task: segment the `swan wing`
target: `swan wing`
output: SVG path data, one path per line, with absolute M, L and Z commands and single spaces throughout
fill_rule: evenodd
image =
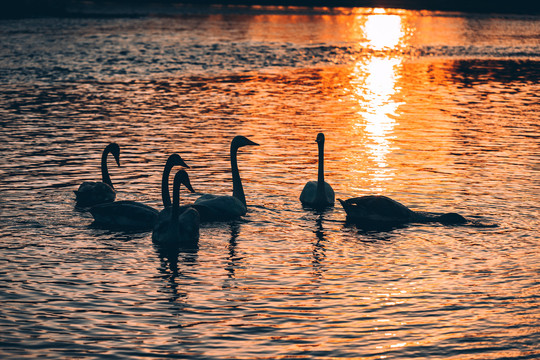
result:
M 94 206 L 89 210 L 95 220 L 95 224 L 104 227 L 114 229 L 123 229 L 127 230 L 132 229 L 152 229 L 158 218 L 158 211 L 155 209 L 145 204 L 133 201 L 119 201 L 109 203 L 101 204 Z
M 88 207 L 104 203 L 113 202 L 116 196 L 116 192 L 109 185 L 102 182 L 83 182 L 75 193 L 76 197 L 76 206 L 81 207 Z
M 200 216 L 197 210 L 191 207 L 182 212 L 179 216 L 179 220 L 180 232 L 185 243 L 191 243 L 196 242 L 199 238 Z
M 300 201 L 305 204 L 310 204 L 314 203 L 316 196 L 317 185 L 317 181 L 310 181 L 305 184 L 305 185 L 300 195 Z
M 199 211 L 201 217 L 201 221 L 209 221 L 228 220 L 240 217 L 248 211 L 246 207 L 238 198 L 231 196 L 219 196 L 207 194 L 200 197 L 194 202 L 193 207 Z

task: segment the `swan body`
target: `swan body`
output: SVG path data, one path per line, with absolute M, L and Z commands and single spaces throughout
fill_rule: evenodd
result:
M 94 224 L 100 227 L 111 229 L 134 230 L 148 230 L 152 229 L 156 222 L 158 217 L 158 210 L 139 202 L 131 201 L 116 201 L 116 202 L 101 204 L 91 207 L 89 210 L 94 218 Z
M 402 204 L 385 196 L 371 195 L 344 200 L 338 199 L 347 214 L 347 219 L 354 222 L 374 225 L 393 224 L 397 225 L 409 223 L 420 223 L 439 222 L 443 224 L 463 224 L 468 222 L 464 217 L 456 213 L 450 213 L 440 214 L 414 211 Z
M 318 181 L 308 181 L 301 192 L 300 199 L 302 205 L 314 208 L 318 208 L 330 206 L 333 206 L 335 199 L 335 194 L 332 188 L 324 179 L 324 148 L 325 138 L 323 133 L 319 133 L 317 136 L 316 141 L 318 145 Z
M 191 207 L 184 207 L 180 208 L 180 185 L 182 184 L 187 187 L 190 191 L 194 191 L 190 183 L 188 173 L 184 170 L 179 170 L 175 176 L 173 186 L 173 200 L 172 207 L 166 208 L 159 213 L 158 220 L 153 229 L 152 238 L 153 242 L 161 246 L 170 247 L 188 247 L 197 246 L 199 235 L 200 217 L 198 211 Z
M 200 197 L 194 202 L 193 207 L 197 209 L 203 222 L 214 221 L 232 220 L 246 214 L 247 210 L 247 205 L 239 172 L 237 162 L 237 152 L 240 147 L 252 145 L 259 145 L 243 136 L 237 136 L 231 141 L 230 152 L 230 156 L 233 186 L 233 196 L 223 195 L 214 195 L 206 194 Z
M 158 219 L 159 214 L 158 210 L 139 202 L 133 201 L 117 201 L 97 205 L 90 208 L 90 212 L 94 218 L 94 224 L 103 228 L 129 230 L 152 230 Z M 165 205 L 171 203 L 168 187 L 168 179 L 172 168 L 176 165 L 188 167 L 182 158 L 177 154 L 172 154 L 167 161 L 163 172 L 161 185 L 162 191 L 162 199 Z
M 74 191 L 76 198 L 76 207 L 85 208 L 104 203 L 109 203 L 115 201 L 116 194 L 108 172 L 107 161 L 108 154 L 112 153 L 119 167 L 120 163 L 119 157 L 120 153 L 119 145 L 115 143 L 110 143 L 104 150 L 102 154 L 101 162 L 102 182 L 84 182 L 79 186 L 78 190 Z
M 193 205 L 199 212 L 203 221 L 231 220 L 242 216 L 247 213 L 247 209 L 246 204 L 239 199 L 233 196 L 220 195 L 204 194 L 195 201 Z

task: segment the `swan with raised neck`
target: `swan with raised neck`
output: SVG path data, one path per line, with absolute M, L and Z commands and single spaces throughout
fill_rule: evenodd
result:
M 316 141 L 318 145 L 318 176 L 317 181 L 311 181 L 307 182 L 302 191 L 300 197 L 301 203 L 305 206 L 315 208 L 321 208 L 331 206 L 334 204 L 335 198 L 335 194 L 331 186 L 325 181 L 324 174 L 324 149 L 325 137 L 323 133 L 319 133 L 316 138 Z
M 76 198 L 76 207 L 83 208 L 90 207 L 98 204 L 112 202 L 116 199 L 116 193 L 108 172 L 107 159 L 109 154 L 113 154 L 114 157 L 118 166 L 120 166 L 120 149 L 118 143 L 110 143 L 103 151 L 101 158 L 101 168 L 102 182 L 84 182 L 79 186 L 78 190 L 74 191 Z
M 159 211 L 145 204 L 139 202 L 126 200 L 100 204 L 94 206 L 90 208 L 90 212 L 94 218 L 94 225 L 101 228 L 105 228 L 113 230 L 152 230 L 158 219 Z M 172 168 L 177 165 L 185 167 L 189 167 L 178 154 L 172 154 L 167 161 L 163 173 L 161 185 L 162 199 L 164 204 L 168 201 L 170 208 L 170 195 L 168 189 L 168 179 Z
M 237 160 L 237 153 L 239 148 L 246 146 L 257 146 L 260 145 L 250 140 L 244 136 L 237 136 L 231 141 L 230 150 L 230 157 L 232 177 L 233 187 L 233 192 L 232 196 L 224 195 L 216 195 L 206 194 L 200 197 L 195 201 L 194 206 L 199 212 L 201 217 L 201 221 L 209 221 L 228 220 L 240 217 L 247 212 L 247 206 L 246 199 L 239 171 Z
M 176 173 L 173 184 L 173 193 L 172 208 L 163 210 L 160 214 L 159 219 L 153 229 L 152 238 L 153 242 L 162 246 L 173 246 L 177 247 L 196 246 L 199 238 L 199 227 L 200 219 L 198 211 L 192 207 L 180 208 L 180 185 L 183 185 L 192 192 L 194 191 L 191 185 L 189 177 L 186 171 L 182 169 Z
M 181 157 L 176 152 L 168 157 L 163 173 L 162 178 L 161 185 L 161 189 L 162 201 L 164 208 L 171 207 L 171 200 L 169 188 L 169 178 L 171 170 L 175 166 L 181 166 L 186 168 L 190 168 Z

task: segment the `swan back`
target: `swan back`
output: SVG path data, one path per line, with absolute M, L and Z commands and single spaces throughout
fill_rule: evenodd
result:
M 94 225 L 104 228 L 115 230 L 149 230 L 153 228 L 158 218 L 158 211 L 150 206 L 134 201 L 119 201 L 109 203 L 101 204 L 94 206 L 89 210 L 94 219 Z
M 221 221 L 233 220 L 234 219 L 244 215 L 247 213 L 247 208 L 244 203 L 234 196 L 205 194 L 197 199 L 192 206 L 197 209 L 200 215 L 202 222 Z
M 411 210 L 404 205 L 392 199 L 385 196 L 371 195 L 344 200 L 338 199 L 345 211 L 349 220 L 358 221 L 375 221 L 384 222 L 407 223 L 415 220 L 417 216 L 415 212 Z

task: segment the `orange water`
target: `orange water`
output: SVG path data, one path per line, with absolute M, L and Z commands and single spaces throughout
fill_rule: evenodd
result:
M 192 15 L 1 21 L 0 92 L 1 257 L 2 303 L 0 355 L 7 358 L 127 358 L 170 357 L 212 359 L 297 358 L 363 358 L 530 359 L 538 357 L 538 247 L 540 66 L 539 18 L 519 16 L 488 16 L 375 9 L 329 10 L 241 9 Z M 200 193 L 231 193 L 228 142 L 239 133 L 262 145 L 239 150 L 239 165 L 250 212 L 240 221 L 202 226 L 198 251 L 163 254 L 153 247 L 150 233 L 120 233 L 91 228 L 91 215 L 74 210 L 73 192 L 83 180 L 98 180 L 101 151 L 111 140 L 121 144 L 121 167 L 108 163 L 119 199 L 139 200 L 159 209 L 161 172 L 167 156 L 178 151 L 190 166 L 191 185 Z M 298 197 L 306 181 L 317 179 L 317 132 L 326 134 L 325 159 L 326 179 L 341 199 L 368 194 L 385 194 L 419 211 L 456 211 L 470 218 L 500 226 L 489 228 L 419 224 L 383 232 L 366 231 L 347 224 L 340 205 L 320 214 L 301 207 Z M 194 202 L 196 195 L 182 194 L 182 203 Z

